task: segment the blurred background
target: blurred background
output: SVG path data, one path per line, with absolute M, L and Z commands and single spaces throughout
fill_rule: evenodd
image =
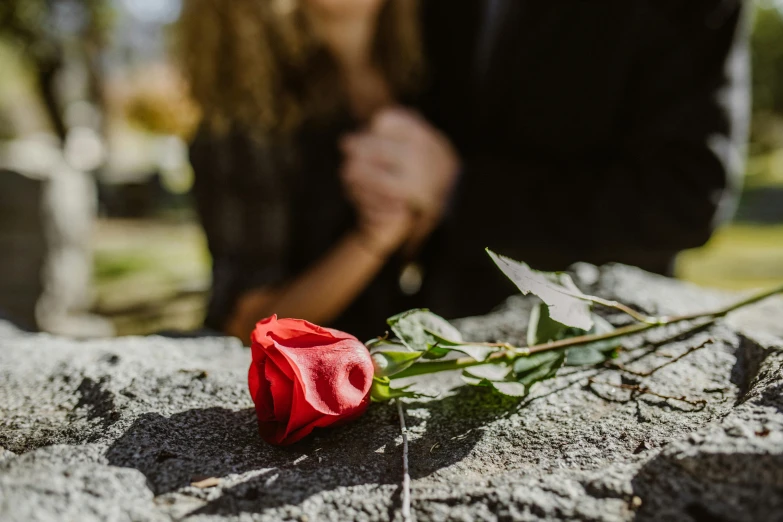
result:
M 210 259 L 189 195 L 193 179 L 186 143 L 200 117 L 186 96 L 187 89 L 173 61 L 178 45 L 175 25 L 182 9 L 181 0 L 2 0 L 0 7 L 0 312 L 31 328 L 80 337 L 135 334 L 197 328 L 202 322 L 209 285 Z M 678 277 L 703 285 L 732 289 L 756 288 L 783 282 L 783 0 L 757 0 L 753 25 L 753 123 L 744 195 L 734 221 L 720 230 L 705 247 L 681 254 L 677 267 Z

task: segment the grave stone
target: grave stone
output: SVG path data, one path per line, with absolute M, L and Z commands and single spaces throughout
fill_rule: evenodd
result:
M 405 403 L 410 436 L 413 513 L 415 521 L 519 520 L 524 521 L 783 521 L 783 299 L 770 299 L 733 315 L 713 326 L 683 335 L 686 324 L 627 341 L 618 362 L 639 373 L 661 368 L 647 377 L 608 368 L 566 368 L 556 379 L 537 385 L 525 400 L 501 397 L 486 389 L 463 387 L 457 375 L 439 374 L 418 380 L 419 389 L 439 396 Z M 260 440 L 246 382 L 250 353 L 234 339 L 168 339 L 157 337 L 78 342 L 20 332 L 0 325 L 0 520 L 11 522 L 55 520 L 177 521 L 377 521 L 400 520 L 401 436 L 394 404 L 375 404 L 355 423 L 324 431 L 290 448 L 274 448 Z M 621 266 L 593 267 L 581 264 L 575 272 L 581 289 L 633 305 L 652 315 L 704 311 L 737 298 Z M 532 300 L 518 296 L 489 315 L 454 322 L 468 339 L 522 343 Z M 644 387 L 655 393 L 636 393 L 622 386 Z

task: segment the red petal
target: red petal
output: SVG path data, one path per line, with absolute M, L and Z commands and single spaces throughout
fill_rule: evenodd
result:
M 274 419 L 287 425 L 289 419 L 292 405 L 294 390 L 294 382 L 271 360 L 269 360 L 265 366 L 265 380 L 269 383 L 274 406 Z
M 277 350 L 286 357 L 298 375 L 297 383 L 301 383 L 305 401 L 316 410 L 325 414 L 342 415 L 360 405 L 369 392 L 372 383 L 373 371 L 372 360 L 366 347 L 356 339 L 341 340 L 325 346 L 302 347 L 290 346 L 287 339 L 280 338 L 273 333 L 269 336 L 275 340 Z M 295 403 L 291 422 L 296 414 Z
M 264 348 L 270 348 L 273 344 L 272 340 L 268 337 L 270 333 L 274 333 L 281 337 L 288 339 L 294 339 L 301 336 L 313 334 L 329 339 L 353 338 L 352 336 L 336 330 L 324 328 L 306 321 L 297 319 L 282 319 L 278 320 L 277 316 L 273 315 L 257 323 L 255 328 L 251 336 L 252 341 L 256 342 Z
M 323 416 L 307 424 L 296 430 L 289 432 L 286 436 L 275 441 L 274 443 L 280 445 L 286 445 L 295 443 L 310 434 L 316 428 L 321 428 L 342 425 L 358 418 L 365 412 L 370 403 L 369 395 L 362 403 L 352 410 L 340 416 Z
M 263 440 L 270 444 L 281 445 L 281 441 L 284 440 L 284 431 L 280 430 L 282 424 L 272 421 L 265 421 L 259 418 L 258 423 L 259 434 L 260 434 Z
M 275 444 L 291 444 L 311 433 L 314 428 L 329 426 L 354 419 L 365 411 L 369 403 L 369 391 L 372 383 L 373 365 L 367 348 L 354 337 L 343 332 L 314 325 L 303 320 L 289 319 L 278 320 L 275 315 L 258 322 L 252 336 L 252 351 L 256 372 L 249 375 L 249 383 L 256 407 L 259 423 L 259 432 L 266 441 Z
M 251 352 L 254 360 L 264 357 L 264 351 L 274 344 L 267 337 L 267 333 L 272 330 L 277 322 L 277 316 L 274 315 L 270 317 L 258 322 L 254 330 L 251 335 Z
M 274 413 L 273 398 L 268 381 L 264 377 L 266 361 L 262 360 L 261 362 L 252 361 L 248 373 L 248 382 L 250 394 L 255 406 L 257 415 L 259 420 L 268 421 L 274 420 Z

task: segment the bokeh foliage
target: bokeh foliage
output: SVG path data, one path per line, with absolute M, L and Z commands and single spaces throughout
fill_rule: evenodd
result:
M 779 8 L 760 5 L 756 10 L 752 35 L 752 48 L 754 112 L 768 113 L 773 112 L 783 117 L 783 14 Z
M 64 140 L 66 129 L 56 81 L 57 74 L 64 68 L 66 59 L 66 45 L 70 44 L 82 58 L 90 77 L 90 96 L 100 106 L 103 97 L 101 75 L 98 65 L 100 54 L 106 43 L 114 16 L 113 3 L 109 0 L 1 0 L 0 5 L 0 38 L 18 47 L 30 63 L 42 100 L 55 132 Z

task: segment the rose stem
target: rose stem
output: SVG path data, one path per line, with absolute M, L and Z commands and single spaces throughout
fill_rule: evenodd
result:
M 783 285 L 752 295 L 745 299 L 711 312 L 691 314 L 676 316 L 653 318 L 651 322 L 641 322 L 618 328 L 608 333 L 593 335 L 584 335 L 544 344 L 493 353 L 483 362 L 470 357 L 465 357 L 448 360 L 416 363 L 404 371 L 390 377 L 396 379 L 444 371 L 455 370 L 480 365 L 496 363 L 503 361 L 507 362 L 517 358 L 543 352 L 560 349 L 581 346 L 595 342 L 619 338 L 640 333 L 653 328 L 675 324 L 681 322 L 700 319 L 708 319 L 703 326 L 710 324 L 716 320 L 736 310 L 775 295 L 783 293 Z
M 591 296 L 590 297 L 589 301 L 606 307 L 613 308 L 628 315 L 637 321 L 652 324 L 657 324 L 659 319 L 655 317 L 646 316 L 619 302 L 606 300 Z
M 408 463 L 408 443 L 407 430 L 404 418 L 404 413 L 401 400 L 399 398 L 396 400 L 403 442 L 403 470 L 402 499 L 401 514 L 404 522 L 411 522 L 411 512 L 410 477 Z

